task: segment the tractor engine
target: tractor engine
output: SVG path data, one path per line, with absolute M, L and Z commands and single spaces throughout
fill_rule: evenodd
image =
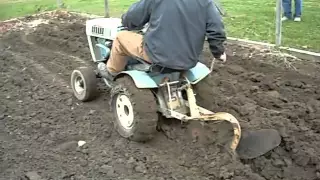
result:
M 124 29 L 122 26 L 121 19 L 117 18 L 97 18 L 99 19 L 94 19 L 86 21 L 86 33 L 89 45 L 91 55 L 94 62 L 102 62 L 106 61 L 109 57 L 111 49 L 112 43 L 118 32 Z

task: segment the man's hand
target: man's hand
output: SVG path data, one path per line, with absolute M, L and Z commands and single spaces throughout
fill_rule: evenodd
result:
M 218 58 L 213 58 L 210 66 L 210 70 L 212 73 L 214 65 L 215 64 L 215 60 L 218 60 L 223 62 L 224 64 L 226 61 L 226 54 L 224 53 Z
M 151 13 L 153 6 L 153 0 L 138 0 L 140 1 L 136 2 L 132 5 L 130 7 L 126 13 L 121 16 L 122 21 L 122 25 L 126 27 L 130 30 L 138 30 L 142 29 L 145 24 L 149 21 Z
M 225 53 L 224 53 L 219 57 L 221 58 L 215 58 L 218 60 L 222 61 L 223 63 L 226 62 L 227 59 L 225 58 L 227 58 Z

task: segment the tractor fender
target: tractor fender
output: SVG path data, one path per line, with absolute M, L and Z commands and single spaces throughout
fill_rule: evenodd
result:
M 185 74 L 187 78 L 190 82 L 192 84 L 196 84 L 203 79 L 208 75 L 211 73 L 210 69 L 204 64 L 200 62 L 198 62 L 196 66 L 192 68 L 185 72 L 187 73 Z
M 117 76 L 125 74 L 130 76 L 134 82 L 137 88 L 157 88 L 158 86 L 154 80 L 145 72 L 136 70 L 132 70 L 128 71 L 124 71 L 122 72 Z
M 122 74 L 122 75 L 125 74 L 130 76 L 134 82 L 137 88 L 158 88 L 158 84 L 157 83 L 159 79 L 161 79 L 162 76 L 166 76 L 164 74 L 153 77 L 149 76 L 149 74 L 143 71 L 133 70 L 129 70 L 131 71 L 125 71 L 121 72 L 118 76 Z M 202 63 L 198 62 L 196 66 L 188 70 L 185 74 L 187 78 L 190 82 L 191 84 L 195 84 L 202 80 L 203 79 L 209 74 L 210 74 L 210 70 L 207 66 Z

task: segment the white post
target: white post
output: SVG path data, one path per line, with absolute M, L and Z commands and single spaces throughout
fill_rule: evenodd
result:
M 282 14 L 282 0 L 277 0 L 276 7 L 276 33 L 275 31 L 276 37 L 276 41 L 275 43 L 278 48 L 281 44 L 282 32 L 281 33 L 282 29 L 281 30 L 282 26 L 282 20 L 281 22 Z
M 58 8 L 62 8 L 63 6 L 63 0 L 57 0 L 57 4 Z
M 105 17 L 108 18 L 110 17 L 109 11 L 108 0 L 105 0 Z

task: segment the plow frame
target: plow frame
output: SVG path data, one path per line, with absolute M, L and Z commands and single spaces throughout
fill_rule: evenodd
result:
M 193 121 L 209 122 L 210 121 L 226 121 L 232 124 L 233 132 L 233 136 L 232 140 L 230 144 L 230 148 L 234 153 L 239 143 L 241 136 L 241 127 L 237 119 L 232 115 L 228 113 L 224 112 L 219 112 L 215 113 L 211 111 L 197 105 L 194 91 L 190 82 L 186 76 L 182 74 L 185 80 L 186 84 L 179 87 L 178 92 L 177 100 L 175 101 L 180 101 L 182 107 L 184 106 L 186 107 L 182 109 L 187 109 L 187 111 L 182 111 L 181 113 L 181 108 L 179 109 L 173 106 L 174 103 L 170 101 L 172 97 L 171 98 L 170 86 L 180 83 L 180 81 L 170 82 L 165 82 L 161 84 L 159 90 L 161 91 L 161 87 L 167 90 L 166 94 L 168 95 L 169 102 L 166 102 L 163 93 L 165 92 L 160 92 L 155 93 L 159 104 L 159 110 L 165 117 L 170 118 L 174 118 L 180 120 L 184 122 Z M 183 98 L 180 94 L 182 90 L 185 90 L 187 96 L 187 100 L 183 99 Z

